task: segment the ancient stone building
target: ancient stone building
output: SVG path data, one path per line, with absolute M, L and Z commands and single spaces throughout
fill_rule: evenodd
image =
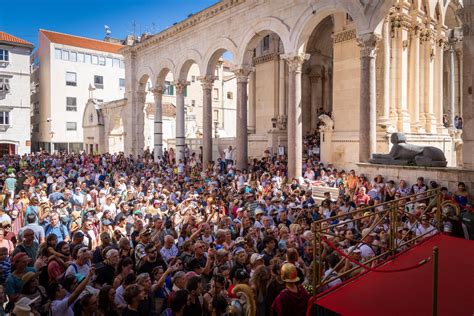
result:
M 289 176 L 301 175 L 303 136 L 319 127 L 321 134 L 321 159 L 337 166 L 348 168 L 367 161 L 372 153 L 388 152 L 392 132 L 404 132 L 411 143 L 436 146 L 444 150 L 450 166 L 466 165 L 472 167 L 474 156 L 471 149 L 461 153 L 468 140 L 472 149 L 472 138 L 463 139 L 463 133 L 473 134 L 470 78 L 466 73 L 466 58 L 462 34 L 466 23 L 456 15 L 462 11 L 465 20 L 471 22 L 470 12 L 456 0 L 222 0 L 216 4 L 137 44 L 122 49 L 126 66 L 126 104 L 123 114 L 125 152 L 137 155 L 144 150 L 144 95 L 146 83 L 151 80 L 155 97 L 155 118 L 161 117 L 162 99 L 165 77 L 172 73 L 176 92 L 176 156 L 181 159 L 186 141 L 185 132 L 184 91 L 190 80 L 189 70 L 193 64 L 198 66 L 202 88 L 203 161 L 213 159 L 212 108 L 212 91 L 217 63 L 225 52 L 232 54 L 235 66 L 233 71 L 237 79 L 236 95 L 237 103 L 235 148 L 238 167 L 246 168 L 248 156 L 261 155 L 266 148 L 285 147 L 289 158 Z M 161 125 L 155 124 L 155 154 L 160 155 L 162 148 Z M 456 129 L 459 115 L 464 118 L 464 130 Z

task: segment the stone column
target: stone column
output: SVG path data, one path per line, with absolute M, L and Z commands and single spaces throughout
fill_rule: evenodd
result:
M 249 94 L 248 99 L 249 106 L 248 104 L 249 109 L 248 116 L 248 133 L 251 134 L 255 134 L 256 132 L 256 72 L 254 71 L 249 75 L 248 90 Z
M 292 142 L 294 145 L 288 146 L 288 175 L 289 179 L 301 177 L 302 173 L 302 119 L 301 100 L 302 96 L 301 85 L 302 64 L 310 57 L 308 54 L 286 54 L 284 58 L 286 59 L 289 67 L 289 72 L 288 93 L 289 97 L 288 110 L 288 143 Z
M 152 91 L 154 95 L 155 106 L 154 123 L 154 160 L 157 161 L 159 157 L 163 156 L 163 141 L 162 118 L 162 104 L 163 86 L 160 84 L 155 86 L 155 87 Z
M 325 76 L 324 87 L 325 95 L 324 99 L 325 101 L 324 105 L 324 109 L 326 113 L 331 112 L 332 98 L 332 73 L 331 69 L 327 68 L 324 75 Z
M 237 104 L 236 127 L 236 164 L 238 169 L 246 169 L 248 165 L 248 141 L 247 118 L 247 107 L 248 99 L 247 92 L 248 78 L 252 71 L 255 71 L 250 67 L 244 67 L 233 70 L 236 76 L 237 82 Z
M 209 75 L 199 78 L 201 82 L 203 93 L 203 140 L 202 147 L 203 145 L 202 157 L 202 161 L 203 169 L 205 169 L 210 161 L 212 161 L 212 122 L 212 92 L 213 84 L 215 79 L 213 75 Z
M 415 24 L 410 30 L 410 54 L 409 69 L 410 69 L 408 85 L 409 93 L 409 101 L 410 99 L 409 107 L 411 126 L 411 131 L 417 134 L 420 130 L 420 63 L 420 49 L 419 26 Z
M 311 130 L 314 130 L 317 126 L 318 120 L 318 112 L 319 108 L 318 99 L 320 91 L 321 83 L 321 76 L 318 74 L 310 76 L 311 88 Z
M 286 122 L 286 68 L 286 63 L 284 59 L 280 56 L 279 65 L 279 122 L 281 123 Z
M 359 158 L 360 162 L 368 162 L 371 154 L 376 152 L 376 65 L 375 61 L 376 53 L 376 46 L 377 42 L 380 38 L 374 33 L 367 33 L 357 38 L 360 49 L 361 68 L 360 83 L 360 107 L 359 130 Z
M 391 30 L 391 41 L 390 52 L 391 52 L 390 65 L 390 112 L 389 116 L 391 125 L 397 129 L 398 123 L 398 79 L 398 56 L 399 52 L 398 47 L 398 41 L 397 37 L 398 33 L 395 28 L 393 23 L 391 22 L 390 26 Z
M 444 58 L 443 59 L 444 51 L 444 47 L 446 43 L 444 36 L 440 36 L 437 41 L 435 56 L 434 75 L 434 90 L 435 94 L 433 102 L 434 102 L 434 113 L 436 120 L 436 133 L 442 133 L 444 128 L 443 123 L 443 115 L 444 95 L 443 90 L 444 82 L 443 78 Z
M 431 133 L 434 126 L 436 125 L 434 121 L 433 98 L 434 93 L 433 88 L 434 81 L 433 72 L 433 60 L 434 56 L 433 39 L 433 31 L 430 26 L 426 26 L 421 33 L 421 37 L 423 56 L 422 66 L 423 76 L 423 85 L 420 85 L 421 89 L 419 93 L 423 93 L 422 105 L 420 108 L 420 116 L 422 123 L 421 129 L 427 133 Z
M 173 82 L 176 90 L 176 154 L 176 163 L 178 163 L 180 159 L 184 161 L 185 137 L 185 114 L 184 93 L 185 89 L 189 84 L 189 82 L 185 80 L 178 80 Z
M 390 22 L 387 18 L 384 23 L 383 30 L 383 42 L 384 53 L 383 66 L 384 80 L 383 93 L 384 99 L 382 116 L 378 118 L 379 125 L 386 126 L 388 131 L 391 125 L 390 120 L 390 108 L 391 102 L 390 95 L 391 62 L 391 47 L 390 43 L 391 39 L 390 32 Z
M 463 37 L 463 47 L 464 51 L 463 58 L 464 63 L 463 70 L 463 111 L 462 150 L 463 167 L 467 169 L 474 169 L 474 106 L 472 96 L 472 84 L 474 77 L 473 64 L 474 66 L 474 19 L 472 18 L 474 15 L 474 0 L 464 1 L 464 7 L 456 12 L 463 23 L 464 28 Z
M 302 132 L 304 137 L 311 130 L 311 126 L 313 118 L 311 114 L 311 84 L 309 75 L 306 72 L 302 74 L 301 82 L 302 98 L 302 112 L 306 114 L 302 116 L 303 123 L 302 121 L 303 128 Z
M 145 130 L 145 115 L 144 110 L 146 103 L 146 99 L 147 91 L 138 91 L 137 94 L 137 103 L 138 101 L 136 112 L 136 136 L 135 143 L 136 141 L 135 154 L 136 156 L 144 154 L 145 136 L 144 134 Z
M 454 128 L 455 109 L 456 101 L 456 96 L 455 67 L 455 56 L 456 58 L 455 51 L 454 42 L 450 42 L 449 45 L 449 56 L 450 60 L 449 73 L 449 91 L 450 95 L 449 102 L 449 107 L 450 111 L 449 116 L 449 126 L 450 128 Z

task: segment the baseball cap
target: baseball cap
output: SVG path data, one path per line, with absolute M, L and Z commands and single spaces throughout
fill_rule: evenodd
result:
M 370 228 L 366 228 L 362 230 L 362 237 L 371 236 L 376 236 L 376 233 L 372 231 L 371 230 Z
M 264 256 L 264 255 L 257 253 L 253 253 L 255 254 L 252 254 L 250 258 L 250 262 L 252 265 L 256 263 L 256 261 L 261 260 L 263 260 Z

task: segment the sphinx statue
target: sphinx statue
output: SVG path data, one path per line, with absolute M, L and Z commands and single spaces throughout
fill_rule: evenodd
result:
M 393 133 L 391 136 L 391 142 L 393 146 L 388 154 L 372 154 L 372 158 L 368 161 L 374 164 L 397 165 L 410 165 L 434 167 L 447 167 L 447 161 L 443 152 L 443 151 L 438 148 L 431 146 L 419 146 L 411 144 L 407 144 L 405 135 L 402 133 Z

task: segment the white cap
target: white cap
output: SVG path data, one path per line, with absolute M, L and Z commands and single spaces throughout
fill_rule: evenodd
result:
M 251 255 L 250 260 L 250 264 L 255 264 L 255 262 L 259 260 L 263 260 L 264 256 L 264 255 L 257 253 L 255 253 Z
M 352 246 L 348 248 L 348 253 L 360 253 L 361 251 L 360 249 L 355 246 Z

